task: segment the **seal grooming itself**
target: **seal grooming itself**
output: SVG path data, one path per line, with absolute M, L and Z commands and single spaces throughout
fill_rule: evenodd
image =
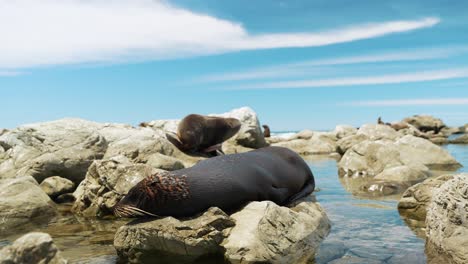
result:
M 221 150 L 221 144 L 225 141 L 233 136 L 240 130 L 241 124 L 239 120 L 234 118 L 227 118 L 206 116 L 195 114 L 190 114 L 181 120 L 177 129 L 177 138 L 172 137 L 171 135 L 167 134 L 168 139 L 177 147 L 184 152 L 203 152 L 207 153 L 219 151 Z
M 217 207 L 226 212 L 231 213 L 252 201 L 270 200 L 279 205 L 286 205 L 312 193 L 315 187 L 314 177 L 308 165 L 298 154 L 286 148 L 278 147 L 268 147 L 244 153 L 220 156 L 204 160 L 189 168 L 168 172 L 158 173 L 148 177 L 136 184 L 113 208 L 114 214 L 119 217 L 167 216 L 180 217 L 192 216 L 203 212 L 211 207 Z
M 271 136 L 270 129 L 268 125 L 264 125 L 262 126 L 264 129 L 264 137 L 267 138 Z

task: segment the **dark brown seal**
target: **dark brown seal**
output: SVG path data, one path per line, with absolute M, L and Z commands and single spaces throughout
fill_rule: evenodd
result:
M 264 125 L 262 126 L 264 129 L 264 137 L 267 138 L 271 136 L 271 134 L 270 129 L 268 125 Z
M 315 187 L 314 177 L 309 167 L 301 157 L 290 149 L 279 147 L 268 147 L 244 153 L 220 156 L 204 160 L 192 167 L 175 171 L 159 173 L 146 178 L 134 186 L 114 208 L 114 214 L 119 217 L 162 216 L 187 217 L 201 213 L 211 207 L 217 207 L 229 213 L 239 209 L 250 201 L 257 201 L 270 200 L 279 205 L 286 205 L 312 193 Z
M 195 114 L 190 114 L 181 120 L 178 126 L 176 138 L 175 138 L 168 134 L 168 139 L 181 150 L 185 152 L 205 152 L 207 153 L 216 151 L 221 149 L 221 144 L 225 141 L 233 136 L 240 130 L 241 124 L 239 120 L 234 118 L 227 118 L 206 116 Z

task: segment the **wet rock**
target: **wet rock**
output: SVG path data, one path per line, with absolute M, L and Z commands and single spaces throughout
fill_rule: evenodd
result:
M 236 221 L 236 225 L 232 230 L 228 238 L 223 242 L 223 246 L 226 250 L 225 255 L 226 259 L 233 263 L 257 263 L 261 262 L 278 263 L 292 263 L 305 262 L 313 256 L 320 243 L 328 233 L 330 228 L 330 223 L 323 209 L 317 204 L 310 201 L 301 202 L 291 209 L 285 207 L 281 207 L 269 201 L 249 203 L 245 208 L 231 216 Z
M 449 141 L 449 143 L 454 144 L 468 144 L 468 134 L 464 134 L 464 135 L 458 137 L 454 139 Z
M 0 233 L 9 233 L 14 232 L 14 228 L 16 228 L 26 224 L 45 223 L 55 217 L 57 213 L 56 207 L 47 194 L 45 194 L 32 177 L 28 176 L 0 181 Z
M 401 160 L 406 164 L 423 164 L 429 168 L 435 170 L 455 170 L 461 167 L 461 164 L 446 150 L 436 145 L 425 139 L 408 135 L 399 139 L 395 142 L 395 146 L 399 149 Z
M 404 263 L 411 264 L 426 264 L 426 257 L 424 253 L 422 252 L 413 252 L 402 255 L 395 255 L 388 259 L 386 263 L 389 264 L 400 264 Z
M 379 180 L 372 180 L 360 186 L 360 189 L 361 193 L 358 193 L 354 192 L 354 194 L 357 194 L 369 196 L 385 196 L 394 195 L 403 192 L 407 187 L 408 189 L 409 185 L 407 182 L 395 182 Z
M 334 260 L 330 262 L 327 263 L 330 264 L 364 264 L 362 263 L 371 264 L 384 264 L 384 262 L 376 259 L 371 259 L 352 256 L 347 255 L 339 259 Z
M 405 191 L 402 196 L 398 204 L 398 209 L 400 213 L 403 217 L 419 221 L 425 221 L 426 217 L 426 213 L 427 207 L 433 195 L 433 191 L 437 189 L 444 183 L 449 180 L 453 178 L 453 175 L 442 175 L 437 177 L 428 179 L 422 182 L 412 186 Z
M 50 176 L 60 175 L 77 183 L 83 179 L 87 169 L 93 160 L 101 158 L 104 154 L 107 148 L 107 142 L 104 137 L 97 132 L 99 124 L 79 119 L 62 119 L 55 121 L 21 126 L 0 136 L 0 143 L 6 150 L 6 155 L 0 163 L 0 174 L 2 178 L 14 177 L 24 175 L 31 175 L 39 182 Z
M 218 254 L 223 251 L 220 244 L 227 235 L 228 231 L 235 223 L 235 221 L 218 208 L 210 208 L 207 212 L 196 218 L 182 221 L 171 217 L 167 217 L 155 220 L 137 221 L 132 222 L 119 228 L 115 234 L 114 245 L 121 260 L 132 263 L 138 263 L 141 259 L 148 255 L 156 254 L 167 255 L 173 255 L 173 262 L 196 259 L 205 255 Z
M 354 127 L 347 125 L 340 125 L 336 126 L 334 131 L 333 132 L 338 140 L 339 139 L 340 139 L 351 136 L 356 134 L 358 130 Z
M 237 135 L 230 139 L 239 145 L 250 148 L 259 148 L 267 146 L 263 133 L 261 128 L 259 119 L 257 115 L 251 108 L 247 107 L 237 108 L 229 112 L 221 114 L 212 114 L 212 116 L 215 116 L 227 118 L 235 118 L 239 120 L 242 125 Z
M 179 160 L 173 157 L 168 156 L 158 153 L 154 153 L 148 157 L 146 164 L 158 169 L 162 169 L 164 170 L 171 171 L 175 170 L 182 169 L 184 168 L 184 164 Z
M 426 253 L 428 257 L 428 263 L 455 263 L 457 264 L 468 263 L 468 174 L 458 174 L 452 179 L 447 181 L 434 191 L 433 197 L 427 209 L 426 226 L 426 233 L 427 237 L 426 244 Z
M 416 115 L 404 119 L 401 121 L 410 124 L 414 126 L 419 130 L 423 132 L 431 131 L 435 131 L 436 133 L 445 126 L 445 125 L 442 120 L 428 115 Z
M 373 124 L 364 124 L 366 125 L 361 126 L 357 132 L 357 134 L 363 135 L 367 136 L 370 140 L 380 140 L 384 139 L 389 140 L 394 140 L 400 137 L 400 134 L 395 130 L 389 126 L 385 125 Z
M 313 263 L 327 263 L 333 260 L 338 259 L 344 256 L 348 250 L 343 242 L 325 242 L 320 245 L 320 246 L 318 251 L 315 257 L 315 262 Z
M 35 264 L 33 263 L 50 264 L 64 264 L 68 262 L 62 257 L 61 253 L 54 243 L 50 235 L 45 233 L 33 232 L 34 233 L 29 233 L 19 238 L 11 245 L 0 250 L 0 263 L 5 264 L 22 263 Z
M 124 157 L 120 156 L 112 159 L 95 161 L 90 167 L 86 176 L 74 193 L 76 200 L 71 210 L 80 215 L 98 217 L 106 216 L 111 214 L 111 208 L 137 183 L 151 174 L 161 171 L 145 164 L 134 164 Z
M 73 192 L 75 188 L 75 184 L 71 181 L 67 179 L 63 178 L 59 176 L 51 176 L 53 177 L 46 178 L 40 185 L 41 189 L 54 200 L 57 197 L 62 194 L 67 193 Z
M 337 141 L 337 152 L 342 155 L 346 153 L 346 151 L 355 145 L 364 141 L 369 140 L 369 139 L 366 135 L 362 134 L 355 134 L 357 135 L 353 135 L 345 137 L 344 137 Z

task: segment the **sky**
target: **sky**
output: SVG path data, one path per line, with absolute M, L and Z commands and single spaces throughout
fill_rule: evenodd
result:
M 375 122 L 380 115 L 385 122 L 396 121 L 415 114 L 430 114 L 442 118 L 448 125 L 457 126 L 468 122 L 468 2 L 449 0 L 384 1 L 368 0 L 293 0 L 286 1 L 252 0 L 221 1 L 215 0 L 0 0 L 0 128 L 13 128 L 26 123 L 49 121 L 66 117 L 76 117 L 95 121 L 136 124 L 157 119 L 179 119 L 191 113 L 207 114 L 224 112 L 247 105 L 257 112 L 261 122 L 269 125 L 272 131 L 285 131 L 306 129 L 329 130 L 340 124 L 358 125 Z

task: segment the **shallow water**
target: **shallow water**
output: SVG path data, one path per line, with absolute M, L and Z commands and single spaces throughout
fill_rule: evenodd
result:
M 337 174 L 336 160 L 328 158 L 315 158 L 307 160 L 315 175 L 317 186 L 320 190 L 316 195 L 317 199 L 325 209 L 332 223 L 332 228 L 330 234 L 322 243 L 315 263 L 321 264 L 343 256 L 355 256 L 367 259 L 368 264 L 373 260 L 382 261 L 379 263 L 425 263 L 424 246 L 424 240 L 415 235 L 399 216 L 397 208 L 397 197 L 375 200 L 354 196 L 346 191 Z M 85 219 L 74 215 L 68 212 L 69 207 L 60 205 L 61 213 L 57 220 L 44 227 L 24 230 L 13 235 L 0 239 L 0 247 L 4 246 L 23 234 L 32 231 L 40 231 L 49 233 L 62 251 L 64 256 L 72 263 L 116 263 L 117 258 L 113 245 L 113 236 L 118 227 L 126 223 L 125 221 Z M 468 145 L 448 145 L 444 147 L 460 162 L 464 165 L 459 171 L 468 172 Z

